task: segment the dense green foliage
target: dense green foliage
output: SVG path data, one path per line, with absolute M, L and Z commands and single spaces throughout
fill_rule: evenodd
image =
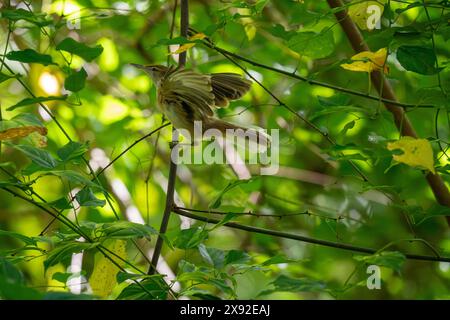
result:
M 182 296 L 204 299 L 293 299 L 392 298 L 450 299 L 450 263 L 407 259 L 406 254 L 450 257 L 449 209 L 438 204 L 424 176 L 434 169 L 446 182 L 450 182 L 448 152 L 450 124 L 449 111 L 450 5 L 449 1 L 394 0 L 345 2 L 372 53 L 386 47 L 388 58 L 374 68 L 383 69 L 421 140 L 408 145 L 400 136 L 390 113 L 386 110 L 366 72 L 357 72 L 351 59 L 355 53 L 326 1 L 263 0 L 189 1 L 190 28 L 208 38 L 193 40 L 179 37 L 180 18 L 179 5 L 173 17 L 174 1 L 149 1 L 63 0 L 59 1 L 3 1 L 0 10 L 0 145 L 0 297 L 7 299 L 172 299 Z M 161 258 L 166 262 L 158 275 L 146 275 L 164 209 L 170 158 L 171 125 L 142 140 L 138 140 L 161 126 L 163 119 L 156 106 L 156 89 L 150 78 L 128 64 L 176 64 L 174 52 L 182 44 L 189 44 L 187 66 L 202 72 L 237 72 L 258 81 L 244 98 L 217 112 L 220 118 L 239 123 L 280 130 L 280 169 L 275 175 L 258 175 L 258 164 L 238 168 L 224 164 L 179 165 L 175 191 L 176 205 L 200 211 L 192 214 L 221 221 L 216 225 L 171 215 Z M 223 226 L 228 222 L 355 246 L 353 251 Z M 381 289 L 369 290 L 366 285 L 368 264 L 381 267 Z M 366 5 L 375 4 L 382 12 L 380 27 L 369 31 L 367 27 Z M 373 254 L 358 252 L 358 246 L 380 250 Z M 258 62 L 261 66 L 242 61 L 239 57 Z M 312 85 L 291 75 L 315 81 Z M 367 66 L 370 55 L 360 60 Z M 227 52 L 239 55 L 233 61 Z M 408 146 L 416 153 L 408 155 Z

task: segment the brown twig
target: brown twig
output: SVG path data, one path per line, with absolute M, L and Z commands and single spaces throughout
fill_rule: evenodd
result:
M 151 264 L 147 273 L 151 275 L 155 273 L 162 248 L 164 240 L 162 236 L 166 232 L 169 221 L 170 215 L 174 202 L 175 185 L 177 173 L 177 166 L 172 156 L 172 151 L 170 157 L 170 164 L 165 208 L 157 240 L 155 246 Z M 182 37 L 187 37 L 189 24 L 189 13 L 188 0 L 181 0 L 180 10 L 181 12 L 180 33 Z M 186 64 L 186 51 L 179 55 L 179 66 L 182 67 Z M 172 149 L 177 144 L 178 136 L 174 129 L 172 136 L 172 144 L 171 142 Z

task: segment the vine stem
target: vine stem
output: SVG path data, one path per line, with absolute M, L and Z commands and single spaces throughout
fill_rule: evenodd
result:
M 178 155 L 172 152 L 170 154 L 170 164 L 168 182 L 166 196 L 166 202 L 157 240 L 155 246 L 152 258 L 152 262 L 149 267 L 148 274 L 153 275 L 156 271 L 157 266 L 164 241 L 163 236 L 166 232 L 170 216 L 174 203 L 174 196 L 177 168 L 176 162 L 174 158 Z M 181 0 L 180 5 L 180 35 L 187 38 L 189 25 L 189 11 L 188 0 Z M 187 52 L 185 51 L 179 55 L 179 67 L 185 67 L 187 56 Z M 171 151 L 174 147 L 178 142 L 178 132 L 173 128 L 172 136 Z
M 348 244 L 307 237 L 299 235 L 255 227 L 232 222 L 227 222 L 222 225 L 232 228 L 260 234 L 270 235 L 275 237 L 289 239 L 333 248 L 367 254 L 376 254 L 380 252 L 380 250 L 365 247 L 361 247 Z M 195 214 L 178 208 L 174 208 L 173 212 L 180 215 L 193 219 L 213 224 L 220 224 L 221 220 Z M 406 258 L 416 260 L 443 262 L 450 262 L 450 257 L 432 256 L 403 253 Z
M 384 101 L 383 99 L 387 99 L 391 101 L 397 101 L 394 91 L 389 82 L 381 71 L 376 70 L 371 73 L 371 79 L 374 86 L 380 95 L 385 106 L 388 111 L 392 113 L 395 124 L 402 136 L 409 136 L 417 139 L 418 137 L 413 126 L 405 113 L 404 109 L 399 107 L 393 103 Z M 352 20 L 344 7 L 342 0 L 327 0 L 329 6 L 334 12 L 335 17 L 341 26 L 353 49 L 357 53 L 370 50 L 356 25 Z M 443 206 L 450 207 L 450 193 L 443 180 L 440 175 L 429 172 L 426 175 L 426 179 L 438 203 Z M 446 216 L 446 220 L 450 227 L 450 216 Z

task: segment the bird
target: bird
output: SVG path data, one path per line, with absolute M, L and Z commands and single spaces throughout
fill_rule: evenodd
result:
M 262 145 L 268 145 L 269 141 L 268 135 L 256 129 L 243 127 L 220 119 L 214 116 L 214 109 L 228 106 L 230 101 L 239 99 L 250 90 L 252 82 L 236 73 L 219 73 L 203 74 L 187 68 L 161 65 L 143 65 L 131 63 L 131 65 L 146 72 L 151 78 L 157 90 L 158 107 L 175 128 L 187 130 L 193 138 L 195 121 L 201 121 L 203 133 L 209 129 L 217 129 L 225 136 L 228 129 L 235 130 L 240 129 L 246 132 L 245 137 Z

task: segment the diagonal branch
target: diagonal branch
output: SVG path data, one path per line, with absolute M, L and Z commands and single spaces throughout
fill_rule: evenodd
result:
M 375 254 L 380 252 L 380 250 L 365 247 L 361 247 L 348 244 L 329 241 L 320 239 L 305 237 L 305 236 L 288 233 L 272 230 L 249 226 L 232 222 L 228 222 L 222 225 L 232 228 L 260 234 L 264 234 L 276 237 L 294 240 L 323 246 L 366 254 Z M 173 212 L 180 215 L 193 219 L 213 224 L 220 224 L 222 220 L 202 216 L 195 214 L 189 212 L 178 208 L 174 208 Z M 405 257 L 409 259 L 428 261 L 446 262 L 450 262 L 450 257 L 418 255 L 405 253 Z
M 335 10 L 335 15 L 350 43 L 355 52 L 369 51 L 370 49 L 366 43 L 359 30 L 348 14 L 341 0 L 327 0 L 330 7 Z M 402 136 L 410 136 L 416 138 L 418 137 L 413 126 L 409 120 L 403 109 L 393 103 L 382 100 L 387 110 L 392 113 L 395 124 Z M 443 180 L 440 175 L 429 172 L 425 177 L 438 203 L 443 206 L 450 207 L 450 193 Z M 371 76 L 372 83 L 383 99 L 387 99 L 391 101 L 397 101 L 393 88 L 389 82 L 381 71 L 372 71 Z M 450 216 L 446 216 L 447 222 L 450 227 Z
M 174 157 L 177 156 L 176 152 L 171 152 L 170 157 L 170 164 L 165 208 L 159 232 L 152 259 L 152 262 L 147 273 L 151 275 L 155 273 L 162 248 L 164 240 L 162 236 L 166 232 L 169 221 L 171 211 L 174 204 L 174 199 L 175 185 L 177 173 L 177 166 Z M 180 32 L 182 37 L 187 37 L 189 24 L 189 15 L 188 0 L 181 0 L 180 10 L 181 12 Z M 186 51 L 185 51 L 179 55 L 179 66 L 184 67 L 186 63 Z M 178 143 L 178 133 L 174 130 L 173 130 L 172 137 L 171 150 Z M 176 9 L 176 4 L 173 9 Z

